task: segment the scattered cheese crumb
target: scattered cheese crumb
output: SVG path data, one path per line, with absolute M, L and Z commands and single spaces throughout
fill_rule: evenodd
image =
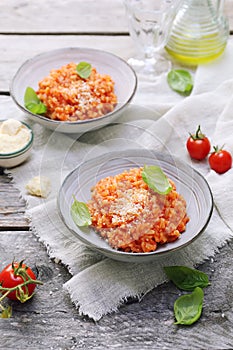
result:
M 33 178 L 27 183 L 26 188 L 28 190 L 29 194 L 34 195 L 40 197 L 46 198 L 49 194 L 51 190 L 51 184 L 49 178 L 48 178 L 44 176 L 37 176 Z

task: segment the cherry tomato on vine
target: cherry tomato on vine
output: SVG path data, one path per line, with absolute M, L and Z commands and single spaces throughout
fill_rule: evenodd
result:
M 186 146 L 191 158 L 198 160 L 203 160 L 207 156 L 210 151 L 211 147 L 209 139 L 201 132 L 200 125 L 199 125 L 195 134 L 191 134 L 186 143 Z
M 29 280 L 29 279 L 36 280 L 36 277 L 33 271 L 27 266 L 21 262 L 20 263 L 16 262 L 13 262 L 13 263 L 6 266 L 0 273 L 0 284 L 2 288 L 13 288 Z M 29 299 L 33 294 L 36 284 L 30 283 L 23 286 L 22 287 L 22 294 L 24 295 L 21 299 L 19 294 L 20 293 L 16 290 L 11 291 L 7 296 L 9 299 L 14 300 L 19 300 L 23 302 Z M 1 291 L 2 294 L 5 294 L 6 292 Z
M 218 173 L 220 174 L 224 173 L 229 170 L 232 166 L 232 158 L 231 154 L 227 151 L 221 148 L 219 150 L 218 146 L 214 146 L 214 150 L 209 157 L 209 164 L 211 168 L 212 169 Z

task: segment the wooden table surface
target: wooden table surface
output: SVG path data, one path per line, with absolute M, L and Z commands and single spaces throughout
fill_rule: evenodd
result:
M 32 300 L 24 304 L 14 303 L 12 319 L 0 319 L 1 334 L 0 339 L 0 349 L 104 349 L 214 349 L 218 350 L 233 349 L 232 325 L 233 321 L 233 295 L 232 291 L 233 269 L 233 241 L 228 244 L 212 259 L 201 266 L 201 270 L 207 273 L 211 281 L 211 285 L 206 293 L 203 314 L 199 322 L 190 327 L 174 327 L 173 322 L 173 303 L 177 296 L 177 289 L 169 283 L 153 290 L 140 302 L 130 301 L 120 308 L 119 312 L 106 316 L 97 323 L 79 316 L 68 296 L 63 293 L 62 285 L 70 276 L 64 267 L 53 262 L 48 258 L 45 248 L 39 243 L 30 230 L 30 224 L 25 214 L 25 201 L 21 197 L 13 182 L 2 170 L 0 176 L 0 269 L 13 260 L 24 258 L 30 266 L 36 263 L 39 273 L 39 278 L 43 280 L 44 286 L 40 288 Z M 134 48 L 128 32 L 122 0 L 84 0 L 66 0 L 62 1 L 46 0 L 2 0 L 0 16 L 0 109 L 1 117 L 9 117 L 9 110 L 17 112 L 9 95 L 9 84 L 18 67 L 27 59 L 38 53 L 51 49 L 72 46 L 83 46 L 107 50 L 127 59 Z M 231 34 L 233 32 L 233 0 L 226 0 L 226 10 L 229 18 Z

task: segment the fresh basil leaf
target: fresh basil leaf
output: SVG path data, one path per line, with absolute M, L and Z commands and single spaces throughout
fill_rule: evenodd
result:
M 42 114 L 46 113 L 47 109 L 45 105 L 42 103 L 37 104 L 31 103 L 29 103 L 26 108 L 32 112 L 32 113 L 37 114 Z
M 193 88 L 193 80 L 191 75 L 188 71 L 179 69 L 175 70 L 171 70 L 168 74 L 167 77 L 167 81 L 169 85 L 171 88 L 172 89 L 177 92 L 184 95 L 189 95 L 191 92 Z
M 27 105 L 31 103 L 35 104 L 39 104 L 40 102 L 40 101 L 34 89 L 30 87 L 27 87 L 25 92 L 24 99 L 24 103 L 27 108 Z
M 35 114 L 42 114 L 46 113 L 47 109 L 47 107 L 41 102 L 33 88 L 29 87 L 27 87 L 24 96 L 24 104 L 26 108 L 30 111 Z
M 89 226 L 92 222 L 90 213 L 88 207 L 85 203 L 77 201 L 75 197 L 72 205 L 71 208 L 71 215 L 76 225 L 81 227 L 85 226 Z
M 200 317 L 202 312 L 204 293 L 202 289 L 198 287 L 196 287 L 192 293 L 180 296 L 175 302 L 174 305 L 174 312 L 176 320 L 175 324 L 190 325 L 197 321 Z
M 142 178 L 143 180 L 151 189 L 160 194 L 164 194 L 165 195 L 169 193 L 172 189 L 172 187 L 167 177 L 159 166 L 149 166 L 145 165 L 142 172 Z
M 196 287 L 200 287 L 202 288 L 206 287 L 210 284 L 209 281 L 208 276 L 203 272 L 183 266 L 166 266 L 168 267 L 164 267 L 165 272 L 167 276 L 179 289 L 187 291 L 193 291 Z
M 76 66 L 76 70 L 78 74 L 81 78 L 85 79 L 89 78 L 89 77 L 91 73 L 92 68 L 91 64 L 90 64 L 86 62 L 81 62 Z

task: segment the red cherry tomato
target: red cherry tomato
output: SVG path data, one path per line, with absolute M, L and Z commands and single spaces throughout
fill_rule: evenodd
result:
M 202 160 L 202 159 L 206 158 L 206 157 L 210 151 L 211 147 L 209 139 L 201 132 L 200 125 L 199 125 L 197 130 L 195 134 L 190 135 L 190 136 L 187 141 L 186 146 L 191 158 L 198 160 Z
M 232 166 L 232 158 L 231 154 L 227 151 L 222 149 L 223 148 L 219 149 L 218 148 L 217 146 L 214 147 L 214 151 L 209 157 L 209 164 L 211 168 L 212 169 L 218 173 L 220 174 L 224 173 L 229 170 Z
M 33 271 L 23 263 L 13 262 L 13 263 L 6 266 L 0 273 L 0 279 L 1 287 L 6 288 L 12 288 L 17 286 L 23 283 L 24 282 L 24 278 L 28 281 L 28 277 L 23 278 L 21 274 L 17 274 L 17 270 L 18 268 L 22 269 L 29 275 L 31 279 L 36 280 L 36 277 Z M 37 285 L 31 283 L 26 286 L 23 286 L 22 288 L 25 294 L 26 294 L 30 297 L 33 293 L 36 286 Z M 8 298 L 12 300 L 18 300 L 16 290 L 14 290 L 7 295 Z M 2 292 L 3 294 L 6 292 Z

